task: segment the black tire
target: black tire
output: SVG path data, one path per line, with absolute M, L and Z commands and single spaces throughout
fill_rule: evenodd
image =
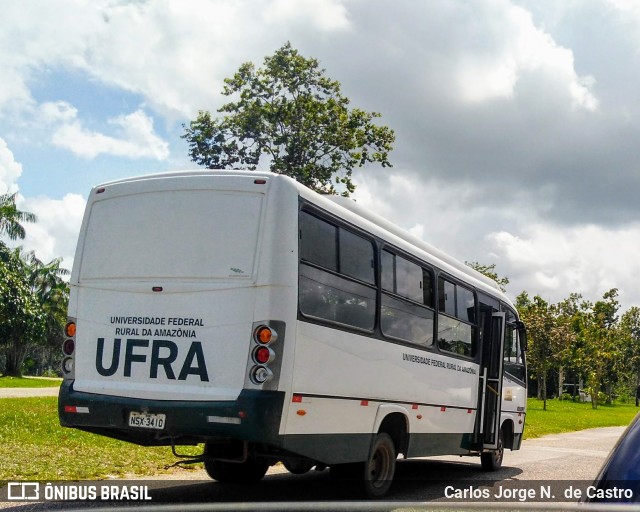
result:
M 498 449 L 494 451 L 486 452 L 481 453 L 481 463 L 483 471 L 495 471 L 501 468 L 503 460 L 504 454 L 504 438 L 502 428 L 499 432 L 498 441 Z
M 387 433 L 380 433 L 375 437 L 370 450 L 369 456 L 364 465 L 363 478 L 364 492 L 368 498 L 380 498 L 386 495 L 392 485 L 395 469 L 397 454 L 393 440 Z
M 291 459 L 283 461 L 284 466 L 290 473 L 298 475 L 307 473 L 314 467 L 315 463 L 309 460 L 301 459 Z
M 244 462 L 240 463 L 225 462 L 213 459 L 209 459 L 204 461 L 204 466 L 207 473 L 211 478 L 221 483 L 252 483 L 260 481 L 266 473 L 269 467 L 267 463 L 257 461 L 250 459 Z

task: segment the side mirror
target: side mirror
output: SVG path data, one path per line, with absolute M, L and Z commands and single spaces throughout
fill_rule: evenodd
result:
M 518 331 L 522 349 L 524 351 L 526 351 L 528 347 L 527 333 L 525 324 L 521 321 L 517 321 L 516 323 L 516 327 Z

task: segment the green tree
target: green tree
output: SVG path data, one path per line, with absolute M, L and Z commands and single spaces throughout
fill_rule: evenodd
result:
M 622 334 L 619 326 L 617 313 L 619 308 L 617 297 L 618 290 L 614 288 L 605 293 L 602 300 L 598 301 L 594 304 L 583 302 L 579 319 L 579 341 L 576 352 L 575 364 L 587 378 L 589 392 L 592 400 L 592 408 L 597 408 L 600 401 L 600 394 L 604 385 L 610 388 L 616 378 L 617 363 L 620 359 L 620 341 Z
M 552 370 L 559 370 L 565 363 L 568 350 L 573 342 L 573 334 L 570 326 L 561 313 L 560 306 L 550 304 L 537 295 L 531 300 L 526 292 L 522 292 L 516 299 L 516 304 L 521 318 L 527 328 L 528 341 L 527 362 L 531 375 L 538 379 L 538 397 L 543 400 L 543 409 L 546 410 L 547 395 L 547 378 Z
M 25 270 L 24 262 L 18 257 L 18 251 L 5 252 L 6 257 L 0 260 L 0 344 L 5 354 L 5 366 L 4 375 L 21 376 L 21 367 L 30 342 L 43 336 L 45 331 L 45 314 L 38 299 L 32 291 Z
M 265 58 L 263 67 L 257 69 L 252 62 L 243 63 L 232 78 L 225 79 L 222 94 L 236 99 L 224 105 L 218 110 L 224 117 L 214 118 L 209 111 L 200 111 L 196 119 L 190 122 L 182 137 L 188 141 L 190 158 L 198 164 L 214 169 L 242 166 L 255 170 L 264 156 L 272 172 L 289 175 L 310 188 L 323 193 L 337 194 L 336 184 L 345 196 L 354 191 L 355 186 L 351 180 L 353 169 L 371 162 L 379 162 L 383 167 L 391 166 L 388 156 L 395 138 L 394 132 L 387 127 L 374 124 L 373 119 L 380 117 L 379 113 L 349 107 L 350 100 L 342 95 L 340 83 L 328 78 L 316 59 L 306 59 L 287 42 L 271 56 Z
M 27 222 L 36 222 L 36 216 L 32 213 L 20 211 L 16 205 L 16 193 L 11 194 L 4 194 L 0 195 L 0 237 L 7 236 L 12 240 L 20 239 L 24 239 L 25 235 L 25 230 L 22 223 Z
M 3 286 L 0 290 L 0 345 L 4 348 L 5 358 L 5 375 L 20 376 L 23 361 L 30 346 L 39 345 L 56 344 L 60 342 L 60 334 L 64 325 L 68 300 L 68 288 L 63 279 L 69 272 L 60 267 L 61 259 L 55 259 L 46 264 L 36 258 L 34 252 L 24 253 L 19 248 L 8 252 L 0 268 L 1 281 Z
M 477 262 L 469 262 L 465 261 L 465 264 L 470 267 L 496 282 L 502 292 L 506 292 L 506 287 L 509 282 L 509 277 L 499 277 L 495 270 L 496 264 L 486 265 L 482 265 Z
M 560 398 L 562 396 L 564 381 L 565 370 L 569 370 L 581 373 L 576 363 L 577 357 L 577 350 L 579 346 L 579 339 L 581 320 L 581 309 L 582 295 L 575 293 L 571 293 L 568 298 L 558 303 L 556 306 L 558 318 L 558 322 L 562 324 L 567 333 L 567 339 L 558 371 L 558 387 Z M 573 395 L 576 396 L 578 389 L 571 389 Z
M 640 308 L 636 307 L 632 307 L 622 315 L 620 323 L 621 335 L 621 353 L 619 369 L 621 374 L 620 378 L 621 384 L 620 392 L 625 396 L 631 395 L 635 395 L 637 387 L 640 383 Z
M 36 295 L 43 309 L 45 315 L 46 327 L 44 337 L 38 341 L 42 344 L 59 346 L 63 340 L 63 328 L 66 323 L 69 292 L 69 288 L 65 279 L 70 273 L 67 269 L 61 267 L 62 259 L 56 258 L 46 263 L 39 260 L 32 251 L 23 257 L 28 264 L 28 277 L 32 292 Z

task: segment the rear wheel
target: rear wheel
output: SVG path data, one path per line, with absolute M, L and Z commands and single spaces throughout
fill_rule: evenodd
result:
M 389 491 L 394 477 L 397 454 L 392 438 L 387 433 L 381 433 L 376 436 L 371 447 L 370 453 L 368 458 L 364 465 L 364 474 L 363 476 L 364 490 L 367 496 L 371 498 L 379 498 L 385 495 Z
M 205 470 L 210 477 L 221 483 L 246 483 L 257 482 L 263 478 L 269 467 L 267 463 L 262 462 L 251 459 L 244 462 L 236 463 L 209 459 L 204 462 Z
M 502 465 L 504 454 L 504 438 L 503 434 L 502 429 L 499 431 L 498 446 L 497 450 L 481 453 L 481 463 L 483 471 L 495 471 L 499 469 Z

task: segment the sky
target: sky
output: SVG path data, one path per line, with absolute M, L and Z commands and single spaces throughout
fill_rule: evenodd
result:
M 621 311 L 640 304 L 640 17 L 640 0 L 629 0 L 301 0 L 0 0 L 0 193 L 17 192 L 21 209 L 38 214 L 38 223 L 28 225 L 23 246 L 45 261 L 59 257 L 70 270 L 87 195 L 93 185 L 119 178 L 162 171 L 197 168 L 188 158 L 183 127 L 202 110 L 214 112 L 228 99 L 221 95 L 223 81 L 249 60 L 258 65 L 288 41 L 306 57 L 318 58 L 328 77 L 339 81 L 352 106 L 382 113 L 378 122 L 395 130 L 396 140 L 390 168 L 371 165 L 354 172 L 357 201 L 461 260 L 496 265 L 497 274 L 511 279 L 506 292 L 513 298 L 524 290 L 554 303 L 576 293 L 593 302 L 611 288 L 618 288 Z

